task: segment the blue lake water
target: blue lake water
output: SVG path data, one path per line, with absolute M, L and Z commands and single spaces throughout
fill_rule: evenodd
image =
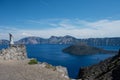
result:
M 88 55 L 84 55 L 78 56 L 67 54 L 62 52 L 62 48 L 63 49 L 68 46 L 70 45 L 53 45 L 41 44 L 39 45 L 26 45 L 27 49 L 28 57 L 31 58 L 36 58 L 38 61 L 43 62 L 48 62 L 48 63 L 56 66 L 59 65 L 66 67 L 67 67 L 69 76 L 72 78 L 76 78 L 78 74 L 80 67 L 89 66 L 93 64 L 95 64 L 107 58 L 116 55 L 114 54 L 101 54 L 97 53 L 99 54 Z M 98 47 L 103 48 L 109 50 L 118 50 L 120 47 L 106 46 L 100 46 Z M 7 46 L 5 46 L 2 45 L 1 44 L 0 49 L 5 48 L 7 48 Z

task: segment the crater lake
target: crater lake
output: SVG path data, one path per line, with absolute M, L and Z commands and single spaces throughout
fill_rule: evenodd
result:
M 39 61 L 42 62 L 46 62 L 55 66 L 59 66 L 57 65 L 63 66 L 67 68 L 69 77 L 72 78 L 77 78 L 77 77 L 80 67 L 83 67 L 92 65 L 98 63 L 103 60 L 109 57 L 111 57 L 115 55 L 116 54 L 104 54 L 104 53 L 102 54 L 98 53 L 90 55 L 80 55 L 80 56 L 68 54 L 62 52 L 63 49 L 69 46 L 70 45 L 56 44 L 38 44 L 36 45 L 26 45 L 26 47 L 28 58 L 35 58 Z M 96 46 L 107 50 L 114 50 L 118 51 L 120 47 L 120 46 Z M 9 47 L 6 45 L 0 45 L 0 49 L 5 48 Z

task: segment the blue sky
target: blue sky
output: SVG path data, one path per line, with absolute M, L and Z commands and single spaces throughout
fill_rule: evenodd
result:
M 70 35 L 79 38 L 87 38 L 94 37 L 92 38 L 105 37 L 120 37 L 120 8 L 120 0 L 0 0 L 0 39 L 8 39 L 8 33 L 12 33 L 14 36 L 15 40 L 28 36 L 37 36 L 45 38 L 47 38 L 53 35 L 55 36 L 59 36 Z

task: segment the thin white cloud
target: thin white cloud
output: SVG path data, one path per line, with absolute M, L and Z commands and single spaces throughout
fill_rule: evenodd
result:
M 56 36 L 62 36 L 69 35 L 79 38 L 88 38 L 92 37 L 92 38 L 109 37 L 120 37 L 120 20 L 107 20 L 109 19 L 104 20 L 100 20 L 92 22 L 78 19 L 70 20 L 72 19 L 54 19 L 50 20 L 51 19 L 47 20 L 46 21 L 47 25 L 50 26 L 54 26 L 46 29 L 41 30 L 43 29 L 33 29 L 35 30 L 27 29 L 23 30 L 23 29 L 12 28 L 10 27 L 0 26 L 0 39 L 7 38 L 8 38 L 8 33 L 12 33 L 14 36 L 15 40 L 19 40 L 21 38 L 29 36 L 37 36 L 45 38 L 47 38 L 53 35 Z M 41 23 L 41 22 L 45 24 L 45 20 L 43 21 L 32 21 L 35 25 L 35 22 Z

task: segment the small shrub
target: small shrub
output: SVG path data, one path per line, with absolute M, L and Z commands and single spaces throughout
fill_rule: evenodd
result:
M 27 63 L 31 65 L 32 64 L 38 64 L 38 61 L 36 59 L 32 59 Z
M 46 68 L 51 69 L 53 69 L 54 72 L 56 69 L 54 66 L 50 65 L 46 65 Z
M 56 67 L 51 65 L 52 64 L 44 63 L 47 65 L 45 67 L 49 69 L 52 69 L 54 72 L 56 69 Z

